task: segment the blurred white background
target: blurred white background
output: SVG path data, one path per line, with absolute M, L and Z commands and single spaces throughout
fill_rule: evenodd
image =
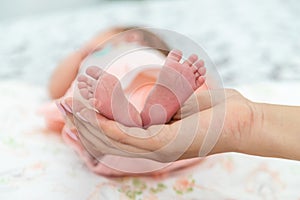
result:
M 66 200 L 99 199 L 110 199 L 112 193 L 117 193 L 126 187 L 112 188 L 106 178 L 99 177 L 86 170 L 73 151 L 66 146 L 57 135 L 41 134 L 42 118 L 34 113 L 39 105 L 46 100 L 46 86 L 52 72 L 58 63 L 69 54 L 80 47 L 93 36 L 99 32 L 113 26 L 137 25 L 168 29 L 184 34 L 205 48 L 208 54 L 215 63 L 226 87 L 235 87 L 252 100 L 299 105 L 300 71 L 300 0 L 149 0 L 137 1 L 67 0 L 0 0 L 0 155 L 0 200 L 9 199 L 62 199 Z M 167 199 L 200 199 L 252 199 L 299 199 L 299 184 L 300 174 L 299 165 L 285 160 L 258 159 L 254 157 L 234 156 L 222 157 L 213 164 L 199 165 L 196 182 L 202 186 L 190 193 L 196 198 L 189 198 L 181 194 Z M 164 181 L 172 191 L 174 178 Z M 155 179 L 147 189 L 157 188 Z M 103 195 L 90 198 L 98 192 Z M 270 168 L 270 174 L 265 172 Z
M 15 79 L 41 85 L 46 85 L 50 75 L 57 63 L 71 52 L 77 49 L 98 32 L 117 25 L 138 25 L 169 29 L 183 34 L 195 41 L 206 49 L 209 55 L 216 64 L 219 72 L 224 81 L 224 85 L 230 87 L 242 84 L 250 84 L 254 82 L 300 80 L 300 59 L 299 55 L 300 45 L 300 1 L 296 0 L 225 0 L 143 0 L 137 1 L 71 0 L 0 0 L 0 80 Z
M 0 19 L 5 20 L 12 19 L 18 17 L 31 15 L 36 14 L 53 12 L 80 8 L 94 5 L 103 0 L 1 0 L 0 5 Z

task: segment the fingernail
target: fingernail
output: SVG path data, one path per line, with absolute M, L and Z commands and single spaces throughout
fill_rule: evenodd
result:
M 91 163 L 92 161 L 93 165 L 96 165 L 100 162 L 95 158 L 91 158 Z
M 64 108 L 69 112 L 72 113 L 72 109 L 71 108 L 68 104 L 63 101 L 61 103 Z
M 64 109 L 60 104 L 59 102 L 55 102 L 59 110 L 63 115 L 64 116 L 66 116 L 66 113 Z
M 78 112 L 76 114 L 78 117 L 79 118 L 83 121 L 86 122 L 90 122 L 85 118 Z
M 96 158 L 86 151 L 85 150 L 84 154 L 93 165 L 96 166 L 99 162 Z
M 85 156 L 86 161 L 91 163 L 92 165 L 96 165 L 97 164 L 96 160 L 97 161 L 88 151 L 84 150 L 83 153 L 84 158 Z
M 93 162 L 94 165 L 96 165 L 100 162 L 98 160 L 94 159 Z
M 78 139 L 76 135 L 68 128 L 65 128 L 66 133 L 73 139 L 76 141 L 78 141 Z

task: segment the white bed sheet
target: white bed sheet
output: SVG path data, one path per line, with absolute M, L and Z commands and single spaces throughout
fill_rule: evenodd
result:
M 99 199 L 223 199 L 299 199 L 300 163 L 295 161 L 257 157 L 231 153 L 208 157 L 203 163 L 195 167 L 173 174 L 164 177 L 150 178 L 143 177 L 111 179 L 95 175 L 88 170 L 74 152 L 64 144 L 59 135 L 45 130 L 42 118 L 35 113 L 36 109 L 46 98 L 45 89 L 20 82 L 0 82 L 0 111 L 0 196 L 0 200 L 31 199 L 60 199 L 66 200 Z M 300 82 L 287 82 L 285 83 L 264 83 L 248 86 L 242 86 L 238 88 L 244 95 L 254 100 L 276 103 L 300 105 L 300 97 L 299 90 Z
M 225 199 L 299 199 L 300 166 L 299 162 L 279 159 L 262 158 L 231 153 L 208 157 L 201 165 L 168 177 L 109 179 L 95 175 L 88 170 L 72 150 L 65 145 L 58 134 L 50 133 L 45 130 L 42 118 L 36 115 L 35 111 L 41 103 L 47 99 L 44 88 L 53 69 L 59 61 L 78 48 L 99 31 L 115 25 L 138 25 L 169 29 L 183 33 L 205 47 L 217 66 L 226 86 L 234 86 L 251 82 L 268 80 L 281 81 L 280 83 L 271 82 L 237 87 L 243 94 L 253 100 L 277 103 L 299 105 L 300 99 L 299 67 L 300 59 L 298 51 L 300 46 L 299 33 L 300 27 L 299 2 L 295 0 L 253 0 L 249 1 L 231 0 L 184 0 L 163 1 L 120 1 L 77 10 L 29 17 L 16 20 L 0 22 L 0 141 L 0 200 L 35 199 L 81 200 L 88 199 Z M 21 80 L 25 82 L 2 82 L 6 79 Z M 288 80 L 298 80 L 298 82 L 283 82 Z M 27 83 L 39 84 L 40 86 L 32 86 Z

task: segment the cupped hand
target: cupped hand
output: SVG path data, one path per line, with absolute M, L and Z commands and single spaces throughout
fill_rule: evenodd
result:
M 217 153 L 233 151 L 241 151 L 245 142 L 251 137 L 251 130 L 254 125 L 255 109 L 252 103 L 235 90 L 227 89 L 223 90 L 213 90 L 199 91 L 183 105 L 182 109 L 174 116 L 172 122 L 168 124 L 152 126 L 146 129 L 131 127 L 126 127 L 114 121 L 105 118 L 93 110 L 87 108 L 80 103 L 70 98 L 64 100 L 64 103 L 73 108 L 73 115 L 68 116 L 69 120 L 76 126 L 79 137 L 86 149 L 96 158 L 104 154 L 109 154 L 130 157 L 135 157 L 151 159 L 161 162 L 166 162 L 209 155 Z

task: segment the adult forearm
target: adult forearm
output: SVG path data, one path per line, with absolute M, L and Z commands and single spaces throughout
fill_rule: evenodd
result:
M 248 148 L 245 153 L 248 153 L 261 156 L 274 157 L 285 158 L 289 159 L 300 160 L 300 107 L 294 106 L 288 106 L 268 104 L 256 104 L 257 110 L 260 110 L 255 119 L 256 121 L 255 126 L 251 135 L 251 139 Z

